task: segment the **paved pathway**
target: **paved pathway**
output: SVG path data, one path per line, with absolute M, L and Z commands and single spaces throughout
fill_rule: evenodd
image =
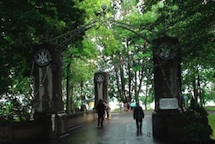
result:
M 136 126 L 135 121 L 132 116 L 133 112 L 113 113 L 112 115 L 112 119 L 104 122 L 104 128 L 102 129 L 97 127 L 97 123 L 95 120 L 94 122 L 85 124 L 77 128 L 75 128 L 70 132 L 68 136 L 57 141 L 46 142 L 44 141 L 38 143 L 37 141 L 36 143 L 32 142 L 31 144 L 174 144 L 179 143 L 179 142 L 172 140 L 172 142 L 158 142 L 153 139 L 152 134 L 152 112 L 150 111 L 145 111 L 145 117 L 143 121 L 143 133 L 141 136 L 137 136 L 136 133 Z
M 137 135 L 136 134 L 136 127 L 135 120 L 133 120 L 132 112 L 114 113 L 112 115 L 112 119 L 104 122 L 104 128 L 101 128 L 103 129 L 97 127 L 97 121 L 90 123 L 85 124 L 77 128 L 73 128 L 69 134 L 65 137 L 59 140 L 49 141 L 45 141 L 41 140 L 39 143 L 35 141 L 34 143 L 32 140 L 31 144 L 181 144 L 181 143 L 174 140 L 167 142 L 167 140 L 164 141 L 166 142 L 159 142 L 153 139 L 152 134 L 152 111 L 145 111 L 145 117 L 143 121 L 143 134 L 139 136 Z M 37 139 L 40 140 L 40 138 Z M 30 143 L 25 143 L 28 144 Z
M 97 123 L 96 121 L 92 123 L 88 124 L 87 124 L 72 131 L 68 137 L 63 139 L 58 143 L 63 144 L 162 144 L 153 140 L 152 133 L 152 127 L 151 112 L 145 112 L 145 117 L 143 123 L 143 133 L 141 136 L 137 136 L 136 133 L 136 126 L 132 116 L 132 112 L 124 112 L 122 113 L 116 113 L 112 114 L 112 119 L 104 122 L 104 128 L 102 129 L 97 127 Z

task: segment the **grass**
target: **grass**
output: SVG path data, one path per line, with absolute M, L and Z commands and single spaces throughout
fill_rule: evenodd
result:
M 213 131 L 213 133 L 211 137 L 211 138 L 215 140 L 215 114 L 211 114 L 207 116 L 209 117 L 208 118 L 209 124 L 211 127 Z
M 209 124 L 211 127 L 213 131 L 213 133 L 211 137 L 211 138 L 215 140 L 215 114 L 209 114 L 208 116 L 208 120 Z M 208 111 L 215 111 L 215 106 L 207 106 L 205 107 L 204 108 Z
M 208 106 L 204 107 L 206 110 L 211 111 L 215 111 L 215 106 Z
M 116 112 L 116 113 L 120 112 L 120 108 L 117 108 L 115 109 L 111 112 Z

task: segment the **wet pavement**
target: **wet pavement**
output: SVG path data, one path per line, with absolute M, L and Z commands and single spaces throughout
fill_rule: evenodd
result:
M 112 113 L 112 117 L 111 120 L 108 120 L 104 122 L 104 126 L 103 128 L 99 128 L 97 127 L 97 123 L 96 121 L 84 125 L 71 131 L 69 135 L 60 141 L 56 143 L 61 144 L 162 144 L 159 142 L 157 142 L 153 139 L 152 134 L 152 112 L 148 112 L 145 112 L 145 117 L 143 121 L 143 130 L 142 128 L 143 134 L 141 135 L 137 135 L 136 132 L 136 126 L 135 121 L 133 118 L 132 112 L 114 113 Z
M 31 142 L 31 144 L 173 144 L 180 143 L 175 140 L 174 139 L 170 141 L 165 139 L 163 142 L 159 141 L 159 142 L 154 139 L 153 140 L 152 131 L 152 111 L 145 111 L 145 117 L 143 121 L 143 130 L 142 128 L 143 134 L 141 135 L 137 135 L 136 132 L 136 126 L 135 121 L 133 118 L 133 112 L 112 113 L 112 117 L 111 120 L 108 120 L 104 122 L 104 127 L 102 128 L 97 127 L 97 121 L 85 124 L 75 128 L 72 128 L 68 134 L 64 137 L 58 140 L 48 141 L 41 140 L 39 143 L 37 142 Z M 189 144 L 191 143 L 187 143 L 185 144 Z M 30 143 L 25 143 L 28 144 Z

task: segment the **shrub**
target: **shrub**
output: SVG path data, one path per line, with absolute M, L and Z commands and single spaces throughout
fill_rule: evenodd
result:
M 30 101 L 26 99 L 21 100 L 18 98 L 14 96 L 10 96 L 5 98 L 5 101 L 1 101 L 0 104 L 0 115 L 1 119 L 5 119 L 11 121 L 18 121 L 29 120 L 30 116 Z
M 207 119 L 208 114 L 205 109 L 201 106 L 198 105 L 200 104 L 195 104 L 193 100 L 190 108 L 184 113 L 185 115 L 185 140 L 188 141 L 197 141 L 195 142 L 202 141 L 209 141 L 212 134 L 212 130 L 209 124 L 208 123 L 208 117 Z

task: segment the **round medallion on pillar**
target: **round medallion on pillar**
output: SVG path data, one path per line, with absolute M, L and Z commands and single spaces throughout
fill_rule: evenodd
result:
M 51 56 L 49 52 L 50 51 L 48 51 L 44 49 L 41 49 L 37 51 L 35 55 L 35 62 L 40 66 L 45 66 L 49 64 L 51 60 Z
M 173 44 L 169 43 L 164 43 L 160 44 L 160 45 L 158 49 L 158 52 L 157 53 L 160 58 L 164 60 L 174 59 L 174 58 L 176 55 L 176 53 L 173 48 Z
M 104 81 L 104 76 L 102 75 L 97 75 L 96 80 L 99 84 L 100 83 Z

